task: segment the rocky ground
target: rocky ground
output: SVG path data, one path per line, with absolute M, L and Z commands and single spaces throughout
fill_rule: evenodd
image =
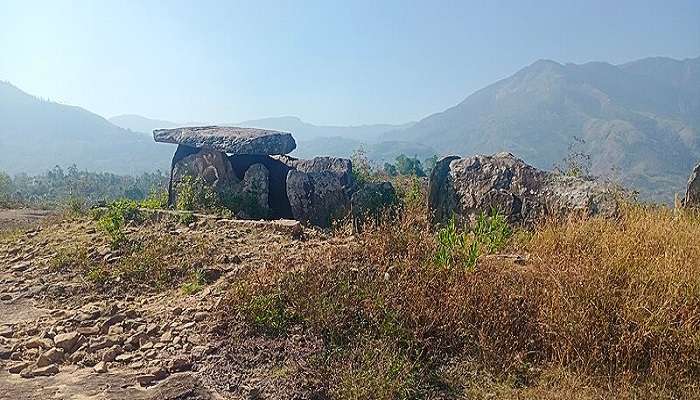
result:
M 261 268 L 274 256 L 293 259 L 296 252 L 331 244 L 332 240 L 315 231 L 303 232 L 296 223 L 279 224 L 200 219 L 188 227 L 172 223 L 156 222 L 128 229 L 131 236 L 166 235 L 181 243 L 205 242 L 215 245 L 219 252 L 212 265 L 205 265 L 209 275 L 208 284 L 194 293 L 183 291 L 181 287 L 159 288 L 125 285 L 98 286 L 87 280 L 83 272 L 55 269 L 54 261 L 63 246 L 78 244 L 85 247 L 90 258 L 110 263 L 122 256 L 110 251 L 104 234 L 87 218 L 58 221 L 40 218 L 13 220 L 12 228 L 0 233 L 0 399 L 209 399 L 232 398 L 311 398 L 322 395 L 321 385 L 306 371 L 310 358 L 320 350 L 321 342 L 300 332 L 281 339 L 267 339 L 248 334 L 245 326 L 234 323 L 216 307 L 242 271 Z

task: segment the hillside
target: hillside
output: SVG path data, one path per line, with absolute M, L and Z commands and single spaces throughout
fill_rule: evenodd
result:
M 159 146 L 150 139 L 118 127 L 101 117 L 79 107 L 65 105 L 39 99 L 26 93 L 6 82 L 0 82 L 0 148 L 2 152 L 0 159 L 0 169 L 12 173 L 40 173 L 57 165 L 66 166 L 72 164 L 95 171 L 109 171 L 119 173 L 135 173 L 154 170 L 158 168 L 166 170 L 173 150 L 167 146 Z
M 432 144 L 441 154 L 456 153 L 461 155 L 510 151 L 541 168 L 551 168 L 567 155 L 569 145 L 578 137 L 586 141 L 584 151 L 592 155 L 592 172 L 597 175 L 621 177 L 626 184 L 642 191 L 643 196 L 668 201 L 674 192 L 681 192 L 690 170 L 700 157 L 700 57 L 681 61 L 661 57 L 644 59 L 620 65 L 595 62 L 579 65 L 540 60 L 509 77 L 476 92 L 457 105 L 445 111 L 431 115 L 408 128 L 387 133 L 385 138 Z

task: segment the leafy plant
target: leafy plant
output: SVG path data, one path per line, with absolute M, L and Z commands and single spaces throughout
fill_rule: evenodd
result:
M 185 294 L 190 295 L 197 293 L 203 289 L 206 284 L 206 278 L 204 272 L 200 269 L 195 269 L 190 275 L 189 280 L 182 285 L 182 289 Z
M 109 235 L 112 249 L 116 249 L 126 242 L 126 235 L 123 229 L 127 221 L 135 221 L 140 219 L 137 202 L 125 199 L 118 200 L 110 204 L 105 212 L 98 216 L 97 226 Z

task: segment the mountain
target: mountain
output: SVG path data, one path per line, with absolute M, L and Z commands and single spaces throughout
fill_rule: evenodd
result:
M 151 139 L 116 126 L 99 116 L 79 107 L 65 105 L 39 99 L 26 93 L 6 82 L 0 82 L 0 169 L 10 173 L 38 173 L 43 172 L 57 165 L 66 166 L 74 163 L 80 168 L 95 171 L 107 171 L 119 173 L 138 173 L 158 169 L 167 171 L 174 148 L 157 144 Z
M 409 127 L 385 133 L 384 139 L 429 143 L 440 153 L 465 155 L 509 151 L 542 168 L 551 168 L 566 156 L 576 137 L 584 140 L 583 152 L 590 154 L 593 174 L 621 178 L 624 184 L 639 189 L 645 197 L 668 200 L 676 192 L 681 192 L 692 167 L 700 160 L 700 58 L 682 60 L 654 57 L 619 65 L 597 62 L 582 64 L 562 64 L 548 60 L 540 60 L 510 76 L 476 92 L 457 105 L 445 111 L 431 115 Z

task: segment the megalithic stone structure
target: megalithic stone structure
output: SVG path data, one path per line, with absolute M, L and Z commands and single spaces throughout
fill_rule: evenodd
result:
M 178 197 L 178 184 L 186 176 L 193 176 L 216 190 L 240 218 L 293 218 L 312 225 L 329 226 L 332 220 L 347 214 L 351 197 L 356 189 L 352 173 L 352 162 L 346 158 L 319 157 L 309 160 L 301 160 L 287 155 L 297 147 L 291 133 L 255 128 L 205 126 L 154 130 L 154 140 L 179 145 L 172 160 L 169 187 L 169 205 L 176 205 Z

